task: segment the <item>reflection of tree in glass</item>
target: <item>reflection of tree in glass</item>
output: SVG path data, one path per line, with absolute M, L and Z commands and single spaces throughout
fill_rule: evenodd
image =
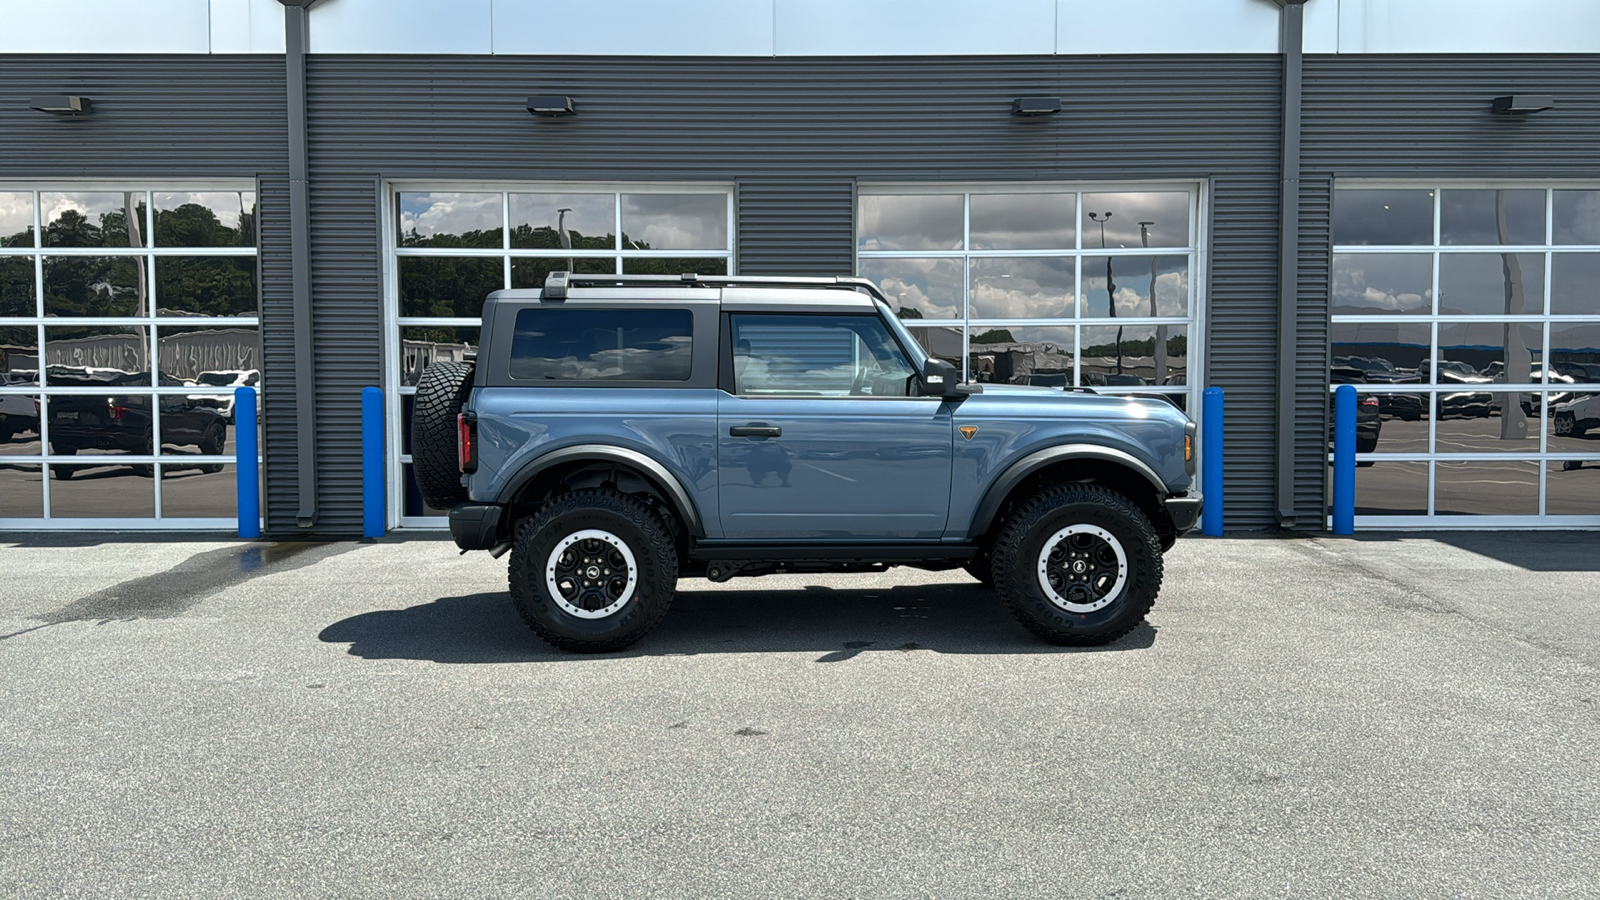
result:
M 0 316 L 33 316 L 37 312 L 34 301 L 34 261 L 32 257 L 0 257 Z
M 79 257 L 51 256 L 44 263 L 46 314 L 64 316 L 121 316 L 146 314 L 140 303 L 143 294 L 142 269 L 143 257 Z
M 624 274 L 659 275 L 674 276 L 692 272 L 701 275 L 727 275 L 727 263 L 725 259 L 717 258 L 676 258 L 648 259 L 630 258 L 623 261 Z
M 242 206 L 239 228 L 231 228 L 221 223 L 212 209 L 199 203 L 186 203 L 171 209 L 158 209 L 155 218 L 156 245 L 166 247 L 217 247 L 232 246 L 249 247 L 255 244 L 255 206 Z
M 1131 339 L 1123 340 L 1120 345 L 1122 353 L 1127 356 L 1152 356 L 1155 349 L 1155 337 L 1140 339 Z M 1115 357 L 1119 345 L 1115 342 L 1103 344 L 1083 347 L 1081 352 L 1085 356 L 1096 356 Z M 1166 341 L 1167 353 L 1172 356 L 1185 356 L 1187 344 L 1186 335 L 1178 335 Z
M 899 307 L 896 311 L 896 316 L 901 319 L 921 319 L 925 317 L 922 312 L 914 308 L 908 307 Z
M 401 234 L 400 246 L 407 247 L 462 248 L 501 248 L 501 228 L 468 230 L 460 233 L 441 233 L 425 236 L 413 228 Z
M 123 210 L 114 210 L 101 214 L 99 224 L 92 223 L 80 210 L 70 208 L 62 211 L 56 218 L 46 226 L 44 244 L 48 247 L 76 247 L 141 246 L 142 242 L 137 235 L 145 215 L 145 206 L 141 203 L 134 207 L 134 233 L 130 235 L 127 216 Z
M 1009 329 L 995 329 L 984 333 L 972 336 L 971 342 L 975 344 L 1014 342 L 1015 339 Z
M 256 310 L 255 257 L 201 257 L 171 258 L 163 257 L 156 261 L 157 283 L 157 303 L 161 314 L 177 314 L 193 316 L 233 316 L 254 314 Z
M 407 316 L 480 317 L 485 296 L 504 287 L 503 263 L 499 258 L 485 259 L 459 258 L 403 257 L 399 260 L 399 280 L 401 299 L 401 314 Z
M 544 249 L 565 249 L 562 244 L 558 228 L 547 225 L 537 227 L 524 223 L 513 228 L 511 232 L 511 246 L 515 248 Z M 567 228 L 571 249 L 614 249 L 614 235 L 609 233 L 603 236 L 590 236 L 572 228 Z

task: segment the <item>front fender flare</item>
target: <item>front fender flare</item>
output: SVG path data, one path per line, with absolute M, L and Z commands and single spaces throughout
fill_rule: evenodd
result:
M 705 536 L 703 524 L 693 500 L 676 476 L 660 462 L 641 452 L 626 448 L 600 444 L 582 444 L 557 449 L 541 455 L 526 463 L 499 493 L 497 500 L 501 505 L 508 505 L 524 487 L 541 473 L 561 464 L 576 462 L 609 462 L 627 466 L 640 470 L 663 490 L 681 518 L 690 535 L 697 538 Z
M 1005 499 L 1012 489 L 1030 475 L 1046 466 L 1070 460 L 1091 459 L 1111 462 L 1125 467 L 1143 476 L 1152 486 L 1160 498 L 1167 494 L 1167 488 L 1155 471 L 1148 465 L 1127 452 L 1114 448 L 1090 444 L 1067 444 L 1036 451 L 1011 464 L 989 487 L 977 507 L 967 533 L 970 538 L 978 538 L 987 532 Z

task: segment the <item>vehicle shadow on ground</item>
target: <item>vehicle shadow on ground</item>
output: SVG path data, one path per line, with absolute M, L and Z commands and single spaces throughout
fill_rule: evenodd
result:
M 960 654 L 1016 654 L 1110 652 L 1147 649 L 1155 643 L 1157 629 L 1146 622 L 1110 646 L 1065 649 L 1042 642 L 1017 624 L 993 593 L 971 582 L 853 590 L 813 586 L 798 590 L 680 590 L 665 620 L 641 642 L 628 650 L 600 657 L 696 655 L 706 653 L 781 652 L 817 653 L 816 663 L 842 663 L 863 653 L 925 651 Z M 349 644 L 349 654 L 368 659 L 414 659 L 444 663 L 573 662 L 596 657 L 552 651 L 527 628 L 503 591 L 442 598 L 405 609 L 367 612 L 331 624 L 318 635 L 323 642 Z
M 1530 571 L 1543 572 L 1600 572 L 1600 541 L 1594 532 L 1573 531 L 1569 532 L 1544 531 L 1537 532 L 1476 531 L 1472 532 L 1440 532 L 1397 534 L 1360 534 L 1341 539 L 1380 543 L 1393 541 L 1399 538 L 1423 538 L 1483 556 Z

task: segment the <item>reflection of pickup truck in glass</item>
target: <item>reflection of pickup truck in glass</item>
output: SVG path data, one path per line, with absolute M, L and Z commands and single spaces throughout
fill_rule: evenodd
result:
M 39 402 L 36 395 L 13 394 L 0 394 L 0 441 L 9 441 L 14 435 L 26 432 L 37 432 L 39 428 Z M 5 382 L 6 386 L 37 383 L 29 381 L 13 380 L 8 376 Z
M 104 388 L 103 394 L 53 394 L 47 402 L 50 451 L 55 455 L 74 456 L 81 450 L 112 450 L 132 455 L 153 456 L 155 432 L 150 395 L 122 392 L 149 387 L 147 374 L 51 367 L 47 376 L 52 386 Z M 200 454 L 219 455 L 224 452 L 228 425 L 216 408 L 195 405 L 187 396 L 161 395 L 159 399 L 161 443 L 163 447 L 194 447 Z M 56 477 L 64 480 L 90 466 L 56 465 L 50 468 Z M 154 466 L 146 462 L 132 464 L 137 474 L 152 475 Z M 221 471 L 221 464 L 201 464 L 200 469 L 207 472 Z
M 239 387 L 248 386 L 260 389 L 260 372 L 256 369 L 243 370 L 221 370 L 200 372 L 193 381 L 184 383 L 197 387 L 217 390 L 216 394 L 194 394 L 188 398 L 194 405 L 216 408 L 230 424 L 234 421 L 235 390 Z M 257 398 L 257 411 L 259 415 L 262 400 L 258 391 Z

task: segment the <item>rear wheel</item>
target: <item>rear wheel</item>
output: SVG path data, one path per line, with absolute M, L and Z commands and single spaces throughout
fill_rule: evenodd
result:
M 1158 538 L 1147 517 L 1130 500 L 1102 486 L 1075 484 L 1045 488 L 1018 508 L 1005 522 L 994 547 L 993 568 L 996 588 L 1009 609 L 1025 627 L 1051 643 L 1082 646 L 1103 644 L 1119 639 L 1138 625 L 1153 606 L 1162 580 L 1163 562 Z
M 652 507 L 634 497 L 606 488 L 565 493 L 549 501 L 517 530 L 508 574 L 512 600 L 534 633 L 558 649 L 576 652 L 608 652 L 623 649 L 643 637 L 660 621 L 670 606 L 677 580 L 677 558 L 669 527 Z
M 449 510 L 467 499 L 467 490 L 462 486 L 458 455 L 457 419 L 470 389 L 474 367 L 469 363 L 438 362 L 427 367 L 421 378 L 414 398 L 411 441 L 414 475 L 420 494 L 427 505 L 436 509 Z

